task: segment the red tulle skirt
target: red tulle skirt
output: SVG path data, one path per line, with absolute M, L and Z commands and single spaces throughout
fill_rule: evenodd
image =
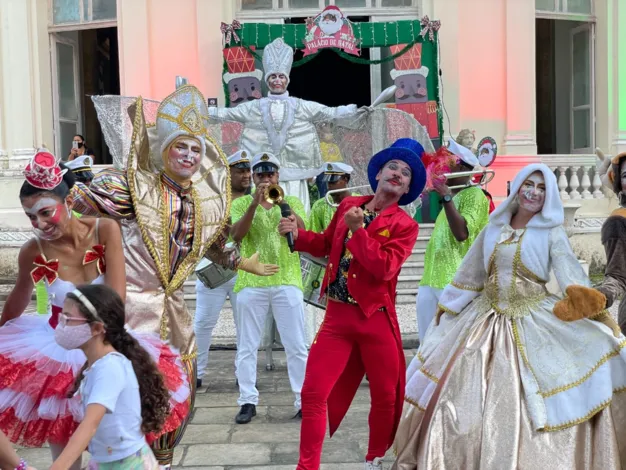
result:
M 0 328 L 0 429 L 17 445 L 40 448 L 46 441 L 65 445 L 83 418 L 83 407 L 79 395 L 67 397 L 74 384 L 75 378 L 87 360 L 81 350 L 66 350 L 58 346 L 54 338 L 54 330 L 49 323 L 50 316 L 37 316 L 25 315 L 9 322 Z M 161 433 L 169 432 L 177 428 L 188 414 L 190 389 L 179 354 L 156 336 L 152 334 L 129 331 L 149 353 L 164 377 L 166 386 L 170 393 L 171 412 Z M 149 441 L 159 436 L 152 435 L 147 437 Z

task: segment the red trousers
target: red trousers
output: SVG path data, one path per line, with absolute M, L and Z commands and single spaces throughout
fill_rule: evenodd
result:
M 369 382 L 371 401 L 371 408 L 369 416 L 369 444 L 366 460 L 371 461 L 375 458 L 384 456 L 392 439 L 391 435 L 394 431 L 396 395 L 397 391 L 399 368 L 398 346 L 388 314 L 384 311 L 379 311 L 367 319 L 358 306 L 329 301 L 324 322 L 312 347 L 308 358 L 305 378 L 302 390 L 302 419 L 300 449 L 300 456 L 297 470 L 319 470 L 323 443 L 327 426 L 327 401 L 330 394 L 345 368 L 352 351 L 358 348 Z

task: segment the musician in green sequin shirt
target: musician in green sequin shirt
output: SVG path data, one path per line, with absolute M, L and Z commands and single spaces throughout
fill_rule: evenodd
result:
M 268 184 L 278 184 L 280 163 L 276 157 L 269 153 L 261 153 L 252 158 L 253 178 L 256 190 L 252 195 L 244 196 L 234 201 L 231 207 L 232 228 L 231 234 L 234 241 L 241 244 L 241 254 L 259 252 L 261 260 L 270 260 L 280 268 L 279 272 L 271 276 L 263 277 L 240 273 L 234 289 L 237 294 L 239 329 L 236 363 L 236 370 L 240 392 L 238 403 L 241 408 L 235 420 L 240 424 L 248 423 L 255 416 L 259 395 L 256 385 L 257 356 L 262 337 L 262 332 L 271 308 L 286 353 L 289 378 L 295 397 L 294 405 L 298 414 L 301 406 L 300 392 L 303 384 L 308 352 L 306 347 L 302 279 L 299 254 L 290 252 L 286 238 L 279 235 L 278 226 L 281 219 L 281 208 L 266 201 L 263 195 Z M 307 227 L 306 213 L 302 202 L 294 196 L 287 196 L 283 199 L 288 203 L 299 227 L 303 229 Z
M 328 190 L 335 190 L 344 189 L 348 187 L 353 169 L 350 165 L 338 162 L 330 162 L 323 165 L 322 173 L 322 179 L 328 186 Z M 311 208 L 310 219 L 310 230 L 318 233 L 323 232 L 330 223 L 336 211 L 336 207 L 329 205 L 325 196 L 315 202 Z M 349 190 L 331 194 L 332 199 L 337 206 L 346 196 L 357 194 L 350 194 Z
M 487 225 L 489 217 L 489 201 L 479 186 L 468 186 L 464 188 L 450 189 L 447 184 L 436 184 L 435 189 L 442 197 L 443 209 L 437 217 L 432 235 L 427 246 L 424 262 L 424 272 L 419 285 L 416 303 L 417 309 L 418 332 L 420 343 L 424 341 L 427 331 L 435 315 L 439 299 L 443 290 L 452 280 L 465 255 L 482 229 Z M 451 173 L 471 171 L 479 164 L 477 157 L 468 149 L 450 139 L 448 150 L 458 158 L 458 164 L 451 169 Z M 450 186 L 461 185 L 470 181 L 468 176 L 450 179 Z

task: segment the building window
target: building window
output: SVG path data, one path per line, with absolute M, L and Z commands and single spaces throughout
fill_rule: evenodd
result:
M 538 14 L 575 15 L 581 15 L 592 16 L 594 13 L 594 9 L 593 0 L 536 0 L 536 10 Z
M 75 25 L 115 21 L 116 19 L 116 0 L 49 0 L 51 15 L 51 24 L 54 26 Z
M 377 8 L 396 8 L 417 7 L 420 0 L 239 0 L 240 11 L 246 12 L 280 10 L 323 10 L 325 7 L 333 5 L 344 9 Z M 568 0 L 572 2 L 585 0 Z

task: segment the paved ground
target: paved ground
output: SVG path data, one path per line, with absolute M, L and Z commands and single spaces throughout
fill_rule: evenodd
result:
M 205 377 L 203 387 L 197 392 L 194 415 L 175 457 L 175 468 L 189 470 L 244 470 L 295 470 L 298 456 L 300 421 L 291 419 L 294 413 L 293 400 L 288 379 L 284 352 L 274 352 L 276 370 L 269 372 L 265 371 L 265 355 L 260 353 L 258 383 L 260 394 L 260 404 L 257 408 L 257 416 L 249 425 L 238 425 L 233 422 L 238 409 L 236 401 L 238 396 L 234 374 L 234 351 L 211 351 L 209 372 Z M 332 439 L 327 438 L 324 447 L 321 470 L 362 470 L 368 435 L 367 421 L 369 405 L 369 393 L 367 381 L 361 385 L 352 407 L 340 429 Z M 49 467 L 51 460 L 49 449 L 24 449 L 19 452 L 30 464 L 41 470 Z M 390 453 L 385 468 L 389 467 L 393 460 Z M 406 350 L 408 360 L 414 352 Z

